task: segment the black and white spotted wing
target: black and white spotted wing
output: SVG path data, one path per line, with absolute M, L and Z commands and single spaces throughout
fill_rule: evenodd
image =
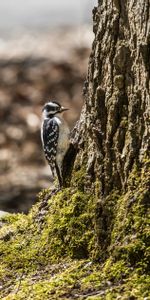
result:
M 48 119 L 44 120 L 43 125 L 42 135 L 44 151 L 45 152 L 45 156 L 51 168 L 53 176 L 54 174 L 56 158 L 57 147 L 59 134 L 59 126 L 55 119 L 53 117 L 52 119 Z

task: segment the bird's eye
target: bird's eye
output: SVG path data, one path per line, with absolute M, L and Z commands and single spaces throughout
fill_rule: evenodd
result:
M 48 105 L 45 107 L 48 112 L 51 110 L 51 107 Z

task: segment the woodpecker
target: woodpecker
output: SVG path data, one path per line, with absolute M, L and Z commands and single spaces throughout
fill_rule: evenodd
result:
M 57 178 L 58 176 L 59 186 L 61 187 L 63 183 L 62 172 L 62 165 L 64 157 L 69 147 L 69 138 L 70 132 L 69 128 L 62 115 L 63 112 L 68 110 L 68 108 L 65 108 L 55 101 L 50 101 L 44 105 L 42 116 L 43 114 L 43 119 L 41 127 L 41 138 L 45 156 L 51 169 L 53 177 L 54 177 L 56 172 Z

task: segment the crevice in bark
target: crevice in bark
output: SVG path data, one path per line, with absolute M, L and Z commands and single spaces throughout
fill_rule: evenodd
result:
M 72 144 L 70 144 L 70 146 L 65 156 L 63 161 L 62 172 L 63 182 L 63 186 L 66 187 L 70 185 L 71 176 L 74 165 L 74 164 L 76 157 L 77 154 L 79 150 Z

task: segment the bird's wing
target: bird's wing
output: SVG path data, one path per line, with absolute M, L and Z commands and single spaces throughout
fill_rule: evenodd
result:
M 57 147 L 59 134 L 59 126 L 57 122 L 56 122 L 54 118 L 53 119 L 45 120 L 43 124 L 43 136 L 44 150 L 46 158 L 48 161 L 52 171 L 52 173 L 54 173 L 56 158 Z

